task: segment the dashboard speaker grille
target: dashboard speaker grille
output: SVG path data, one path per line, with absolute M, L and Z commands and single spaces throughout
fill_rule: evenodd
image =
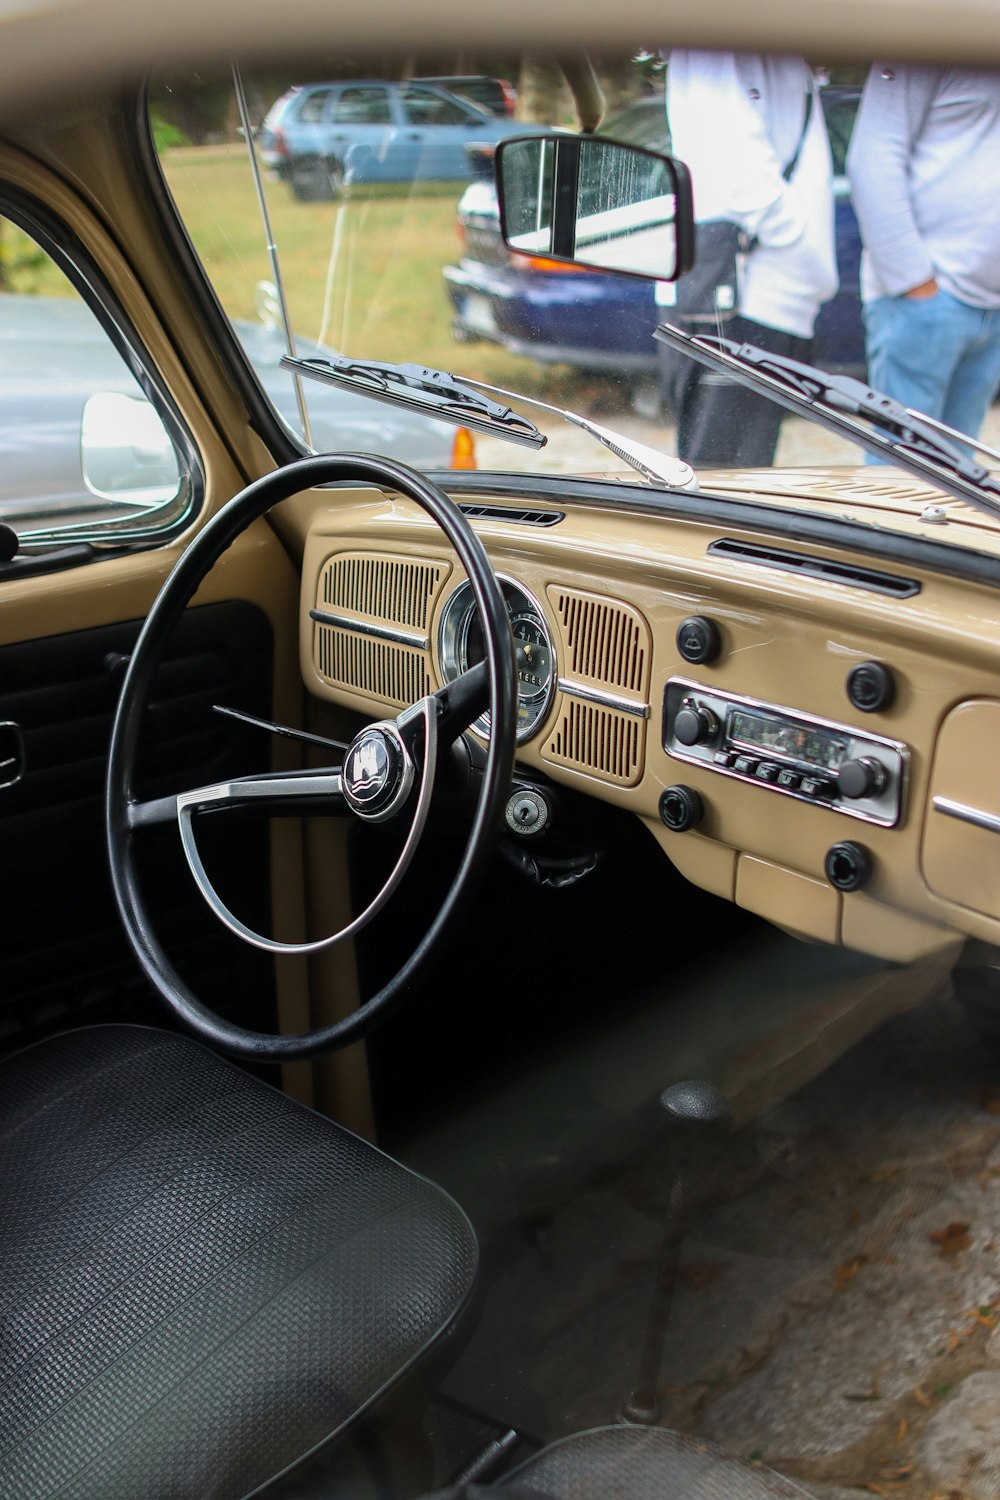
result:
M 319 676 L 332 687 L 345 688 L 387 704 L 406 706 L 430 692 L 427 634 L 436 596 L 451 571 L 449 563 L 347 551 L 328 558 L 320 567 L 316 584 L 316 613 L 332 617 L 315 625 L 313 641 L 314 665 Z
M 320 675 L 332 685 L 345 686 L 383 702 L 406 706 L 430 692 L 426 663 L 426 654 L 421 650 L 358 634 L 349 630 L 318 623 L 315 628 L 316 667 Z
M 423 631 L 427 629 L 433 600 L 441 581 L 448 571 L 446 565 L 426 563 L 410 559 L 358 554 L 341 554 L 329 560 L 320 572 L 317 606 L 364 619 Z
M 573 590 L 551 589 L 550 597 L 565 644 L 565 675 L 585 683 L 646 697 L 651 653 L 650 633 L 647 622 L 636 610 L 620 602 Z
M 543 758 L 567 767 L 596 773 L 606 780 L 622 786 L 634 785 L 641 777 L 644 749 L 646 721 L 638 716 L 575 699 L 567 699 L 555 731 L 543 749 Z

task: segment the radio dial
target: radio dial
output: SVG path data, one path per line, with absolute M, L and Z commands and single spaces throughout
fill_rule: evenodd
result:
M 692 700 L 685 700 L 674 720 L 674 734 L 677 741 L 686 746 L 693 746 L 712 739 L 718 731 L 718 721 L 710 711 Z
M 886 771 L 881 762 L 870 756 L 846 761 L 839 770 L 837 781 L 838 789 L 841 795 L 850 799 L 858 799 L 879 794 L 886 784 Z

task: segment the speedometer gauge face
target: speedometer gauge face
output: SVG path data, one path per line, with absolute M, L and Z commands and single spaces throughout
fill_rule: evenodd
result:
M 521 588 L 508 580 L 499 579 L 514 640 L 517 680 L 517 739 L 519 743 L 531 737 L 543 722 L 550 702 L 554 680 L 554 653 L 546 624 L 539 604 Z M 484 642 L 479 613 L 470 583 L 459 585 L 448 601 L 442 616 L 438 642 L 441 671 L 445 682 L 454 681 L 460 674 L 484 659 Z M 484 714 L 472 727 L 488 738 L 489 714 Z

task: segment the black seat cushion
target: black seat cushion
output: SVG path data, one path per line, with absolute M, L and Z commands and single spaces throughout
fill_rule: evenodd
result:
M 580 1433 L 550 1445 L 504 1478 L 498 1491 L 512 1500 L 809 1500 L 806 1490 L 770 1470 L 727 1458 L 704 1441 L 665 1429 L 627 1426 L 608 1426 Z
M 477 1253 L 472 1226 L 451 1199 L 371 1146 L 184 1037 L 139 1027 L 109 1026 L 67 1033 L 6 1059 L 0 1071 L 0 1496 L 26 1500 L 58 1493 L 61 1499 L 244 1496 L 345 1427 L 444 1333 L 462 1306 L 474 1281 Z

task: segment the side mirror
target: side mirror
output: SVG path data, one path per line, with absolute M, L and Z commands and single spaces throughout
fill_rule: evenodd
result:
M 694 222 L 690 177 L 683 163 L 659 153 L 597 136 L 551 135 L 513 138 L 497 145 L 496 166 L 501 234 L 506 244 L 515 251 L 603 270 L 673 282 L 694 263 Z
M 181 477 L 176 451 L 161 418 L 148 400 L 113 392 L 99 392 L 89 397 L 83 409 L 81 433 L 81 458 L 83 478 L 89 491 L 101 499 L 142 506 L 156 506 L 172 500 L 179 492 Z

